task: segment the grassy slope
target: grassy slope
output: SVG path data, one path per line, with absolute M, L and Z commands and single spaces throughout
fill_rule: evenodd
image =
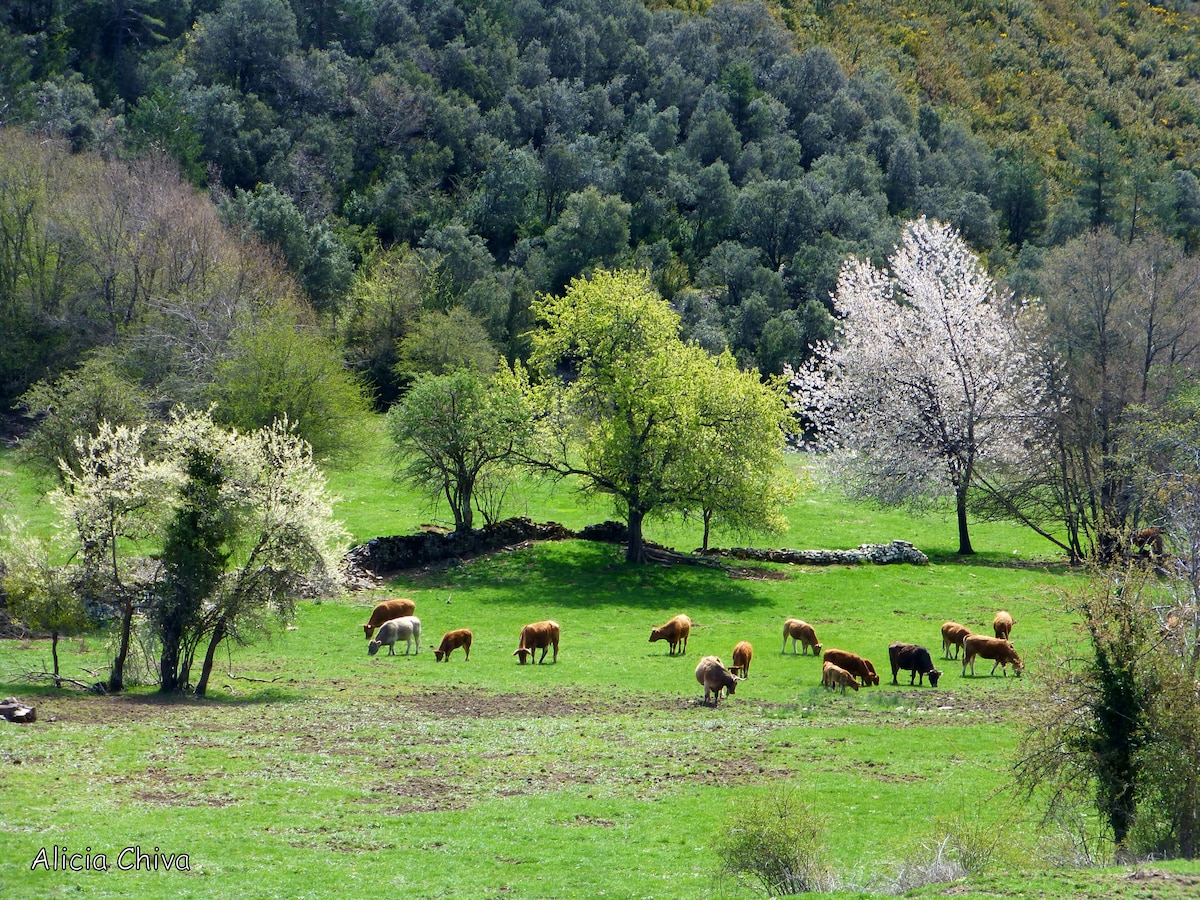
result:
M 996 526 L 976 532 L 984 558 L 965 564 L 952 560 L 953 523 L 938 517 L 915 519 L 849 506 L 830 493 L 813 492 L 798 501 L 789 536 L 766 543 L 836 547 L 903 536 L 934 552 L 934 566 L 774 570 L 775 577 L 746 580 L 699 568 L 628 568 L 617 548 L 583 543 L 546 544 L 404 579 L 372 595 L 303 604 L 293 628 L 224 656 L 208 702 L 161 703 L 147 690 L 111 700 L 18 684 L 18 672 L 44 665 L 46 644 L 0 641 L 0 694 L 20 693 L 38 703 L 39 724 L 0 732 L 0 893 L 49 898 L 78 888 L 85 896 L 433 897 L 733 897 L 746 893 L 716 879 L 709 841 L 741 798 L 772 783 L 788 784 L 813 800 L 830 826 L 830 853 L 843 880 L 875 885 L 941 832 L 977 828 L 1001 836 L 994 874 L 955 888 L 963 896 L 1010 896 L 1032 885 L 1044 896 L 1113 896 L 1142 884 L 1110 873 L 1039 874 L 1054 840 L 1006 788 L 1024 704 L 1044 653 L 1065 623 L 1056 595 L 1074 576 L 1057 568 L 1000 566 L 999 561 L 1042 552 L 1025 534 Z M 779 653 L 782 618 L 797 614 L 814 623 L 823 641 L 885 661 L 887 642 L 901 638 L 939 647 L 938 625 L 948 617 L 982 628 L 999 605 L 1014 611 L 1017 644 L 1030 662 L 1030 678 L 963 677 L 951 661 L 938 691 L 887 685 L 842 697 L 819 688 L 817 661 Z M 472 658 L 435 666 L 427 645 L 417 657 L 367 657 L 359 626 L 373 601 L 396 591 L 415 597 L 428 645 L 447 629 L 469 625 L 477 636 Z M 336 476 L 343 509 L 357 536 L 404 531 L 428 516 L 386 484 L 386 472 L 362 469 Z M 116 855 L 126 845 L 190 855 L 191 872 L 30 872 L 37 850 L 55 845 Z M 716 709 L 701 706 L 692 668 L 703 653 L 726 655 L 740 638 L 757 648 L 750 679 Z M 520 624 L 550 615 L 563 623 L 559 664 L 520 668 L 511 655 Z M 646 641 L 650 628 L 683 609 L 697 621 L 685 659 Z M 530 515 L 577 524 L 605 517 L 561 494 L 530 505 Z M 109 659 L 101 640 L 69 641 L 63 668 L 84 679 Z M 693 533 L 677 526 L 651 537 L 686 548 Z M 1154 881 L 1166 898 L 1182 881 Z

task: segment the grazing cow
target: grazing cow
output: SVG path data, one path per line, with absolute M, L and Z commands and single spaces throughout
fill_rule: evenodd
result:
M 700 660 L 695 672 L 696 679 L 704 688 L 704 702 L 708 704 L 710 693 L 713 697 L 712 706 L 717 705 L 723 689 L 730 695 L 735 694 L 736 684 L 742 679 L 726 670 L 719 658 L 715 656 L 706 656 Z
M 893 684 L 898 684 L 897 676 L 900 669 L 910 670 L 910 685 L 920 676 L 919 685 L 923 685 L 924 676 L 928 676 L 932 687 L 936 687 L 941 673 L 933 667 L 929 652 L 925 647 L 899 642 L 894 642 L 889 645 L 889 657 L 893 674 Z
M 386 622 L 399 617 L 411 615 L 415 612 L 415 602 L 408 598 L 394 598 L 378 603 L 374 608 L 368 622 L 363 625 L 366 639 L 370 639 L 375 630 Z
M 753 654 L 753 649 L 751 644 L 747 641 L 741 641 L 734 647 L 732 655 L 733 663 L 728 670 L 733 674 L 738 675 L 742 678 L 747 678 L 750 664 Z
M 971 632 L 967 627 L 952 621 L 948 621 L 941 626 L 943 642 L 944 659 L 951 659 L 950 652 L 951 647 L 955 648 L 953 659 L 958 659 L 959 651 L 965 639 Z
M 652 629 L 649 642 L 656 642 L 660 640 L 666 640 L 669 644 L 669 655 L 674 655 L 678 647 L 681 654 L 686 654 L 688 638 L 692 624 L 690 619 L 687 615 L 681 614 L 675 616 L 662 626 Z
M 390 620 L 379 627 L 378 635 L 368 643 L 368 654 L 373 657 L 382 646 L 386 645 L 389 649 L 389 655 L 395 655 L 394 646 L 398 640 L 406 640 L 406 656 L 412 649 L 413 641 L 416 641 L 416 652 L 419 656 L 419 645 L 421 629 L 420 620 L 414 616 L 404 616 Z
M 473 638 L 472 632 L 467 629 L 457 629 L 444 634 L 440 646 L 434 650 L 435 661 L 448 661 L 452 650 L 462 647 L 468 661 Z
M 519 645 L 512 655 L 518 655 L 521 666 L 525 664 L 527 656 L 531 662 L 536 650 L 540 648 L 542 652 L 538 663 L 542 664 L 549 648 L 553 647 L 553 662 L 556 663 L 560 639 L 560 627 L 558 623 L 550 620 L 525 625 L 522 629 L 519 638 Z
M 1000 610 L 996 614 L 993 621 L 993 627 L 996 639 L 1011 640 L 1011 634 L 1014 623 L 1011 614 L 1004 610 Z
M 822 667 L 822 684 L 829 689 L 840 687 L 844 695 L 847 686 L 857 691 L 859 690 L 859 683 L 851 673 L 833 663 L 825 661 Z
M 977 656 L 995 661 L 991 672 L 993 676 L 997 665 L 1001 666 L 1003 674 L 1007 677 L 1007 665 L 1011 663 L 1017 676 L 1022 674 L 1024 665 L 1011 642 L 1007 640 L 978 635 L 971 635 L 965 640 L 963 662 L 963 677 L 969 664 L 972 676 L 974 676 L 974 661 Z
M 806 655 L 811 646 L 814 658 L 822 651 L 822 645 L 818 641 L 813 627 L 807 623 L 798 619 L 790 618 L 785 621 L 783 636 L 783 648 L 780 653 L 785 653 L 789 637 L 792 641 L 793 655 L 796 655 L 796 641 L 800 641 L 802 645 L 802 655 Z
M 822 659 L 844 669 L 859 678 L 863 686 L 880 685 L 880 680 L 870 660 L 850 652 L 832 648 L 825 651 Z
M 1132 544 L 1137 549 L 1139 557 L 1146 558 L 1162 557 L 1164 553 L 1163 535 L 1161 527 L 1151 527 L 1139 531 L 1132 537 Z

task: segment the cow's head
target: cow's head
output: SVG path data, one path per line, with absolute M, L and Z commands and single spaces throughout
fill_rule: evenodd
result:
M 382 645 L 382 642 L 378 640 L 371 640 L 368 646 L 368 652 L 369 656 L 375 656 Z
M 938 680 L 942 673 L 938 670 L 932 669 L 927 673 L 926 673 L 929 679 L 931 687 L 937 687 Z
M 519 657 L 519 661 L 522 666 L 526 664 L 527 657 L 532 657 L 533 653 L 531 650 L 522 647 L 515 650 L 513 654 Z
M 439 649 L 434 649 L 435 659 L 436 662 L 440 662 L 446 654 L 445 652 Z

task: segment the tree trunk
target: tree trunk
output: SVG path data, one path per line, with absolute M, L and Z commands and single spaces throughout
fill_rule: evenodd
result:
M 965 482 L 956 488 L 956 505 L 959 541 L 958 554 L 963 555 L 970 555 L 974 553 L 969 534 L 967 515 L 967 494 L 968 486 Z
M 53 671 L 56 688 L 62 688 L 62 682 L 60 676 L 60 672 L 59 659 L 57 650 L 59 638 L 59 632 L 53 629 L 51 634 L 52 640 L 52 649 Z
M 160 693 L 174 693 L 180 686 L 178 675 L 179 671 L 180 646 L 181 636 L 178 628 L 169 625 L 164 631 L 162 638 L 162 651 L 160 657 Z
M 713 513 L 711 509 L 703 509 L 703 529 L 702 552 L 707 553 L 709 545 L 710 531 L 710 526 Z
M 626 558 L 627 562 L 640 564 L 646 562 L 645 552 L 642 529 L 644 515 L 643 511 L 631 509 L 628 514 L 628 542 Z
M 447 481 L 444 492 L 455 520 L 455 531 L 462 533 L 470 532 L 473 527 L 473 494 L 474 480 L 460 471 L 455 479 Z
M 129 650 L 131 640 L 132 622 L 134 610 L 134 598 L 131 591 L 124 602 L 119 648 L 110 675 L 108 686 L 110 692 L 116 693 L 123 691 L 123 673 Z
M 223 615 L 218 621 L 212 634 L 203 664 L 201 674 L 195 689 L 196 696 L 205 696 L 208 682 L 218 645 L 227 635 L 226 619 Z

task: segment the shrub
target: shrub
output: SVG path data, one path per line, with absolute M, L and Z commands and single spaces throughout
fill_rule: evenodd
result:
M 741 884 L 757 888 L 769 896 L 776 896 L 835 889 L 837 879 L 827 862 L 822 823 L 815 810 L 801 800 L 795 791 L 785 788 L 741 801 L 721 830 L 713 839 L 712 846 L 721 861 L 720 876 L 732 876 Z

